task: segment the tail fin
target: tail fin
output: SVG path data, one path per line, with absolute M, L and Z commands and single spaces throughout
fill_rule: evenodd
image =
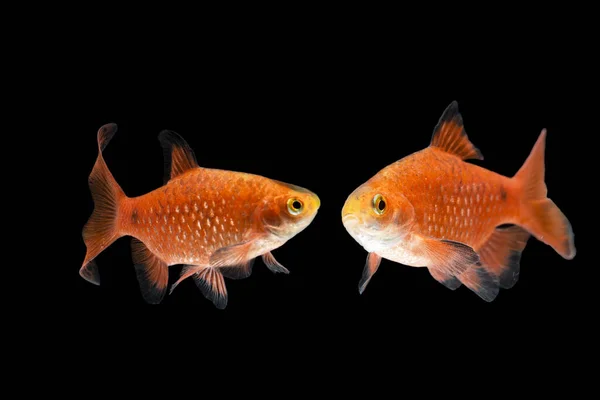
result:
M 117 131 L 117 124 L 107 124 L 100 128 L 97 135 L 99 154 L 88 181 L 95 208 L 83 230 L 83 238 L 87 248 L 86 256 L 79 273 L 83 278 L 96 285 L 100 284 L 99 276 L 96 265 L 93 259 L 120 236 L 117 224 L 118 220 L 119 203 L 126 196 L 110 172 L 102 156 L 102 152 Z
M 547 189 L 544 181 L 545 173 L 544 159 L 546 132 L 544 128 L 541 133 L 529 156 L 514 178 L 520 186 L 522 192 L 521 196 L 522 204 L 520 225 L 530 232 L 537 239 L 551 246 L 564 258 L 569 260 L 575 257 L 576 251 L 574 244 L 574 235 L 570 222 L 553 201 L 546 197 Z

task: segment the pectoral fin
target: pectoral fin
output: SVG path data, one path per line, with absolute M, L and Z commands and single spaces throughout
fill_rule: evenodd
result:
M 377 270 L 379 266 L 381 261 L 381 257 L 375 253 L 372 252 L 368 254 L 366 263 L 363 272 L 362 276 L 359 282 L 359 293 L 362 294 L 374 274 Z
M 277 261 L 271 252 L 268 252 L 262 255 L 263 262 L 265 263 L 265 264 L 272 272 L 276 273 L 280 272 L 281 273 L 289 274 L 289 270 Z
M 219 267 L 238 266 L 245 265 L 250 259 L 250 252 L 255 241 L 256 240 L 249 240 L 238 244 L 221 248 L 214 252 L 210 257 L 209 266 L 215 268 Z
M 464 272 L 468 267 L 479 264 L 480 260 L 478 255 L 473 248 L 463 243 L 447 240 L 442 240 L 433 238 L 421 237 L 421 246 L 424 256 L 429 259 L 429 267 L 437 270 L 451 276 L 458 276 Z
M 223 274 L 224 277 L 237 280 L 246 278 L 250 276 L 252 272 L 252 269 L 255 259 L 251 259 L 244 263 L 245 264 L 219 267 L 219 271 Z

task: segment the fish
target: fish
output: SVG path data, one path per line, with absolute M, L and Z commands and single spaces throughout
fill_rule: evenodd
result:
M 493 301 L 501 289 L 511 289 L 519 279 L 521 255 L 531 235 L 550 246 L 564 259 L 572 260 L 576 253 L 573 229 L 568 219 L 554 202 L 547 197 L 544 160 L 547 131 L 543 128 L 529 155 L 515 175 L 511 177 L 501 175 L 466 160 L 483 160 L 482 152 L 468 139 L 457 101 L 453 101 L 445 110 L 434 129 L 429 146 L 386 166 L 352 192 L 345 201 L 342 210 L 342 222 L 349 235 L 369 253 L 359 283 L 359 294 L 363 292 L 384 259 L 411 267 L 426 267 L 433 278 L 452 291 L 463 285 L 487 302 Z
M 161 303 L 167 291 L 170 265 L 183 265 L 181 276 L 171 287 L 170 293 L 186 278 L 192 277 L 202 294 L 220 310 L 227 306 L 228 294 L 224 278 L 243 279 L 251 275 L 254 258 L 260 257 L 272 272 L 288 274 L 289 270 L 277 261 L 272 253 L 310 225 L 319 210 L 320 200 L 316 194 L 302 187 L 261 176 L 242 172 L 199 167 L 194 151 L 178 133 L 167 130 L 160 131 L 158 138 L 163 150 L 165 164 L 164 185 L 139 197 L 127 197 L 109 170 L 102 154 L 117 130 L 117 124 L 111 123 L 102 126 L 97 133 L 98 155 L 88 181 L 94 205 L 93 211 L 82 232 L 86 253 L 79 275 L 95 285 L 100 285 L 100 276 L 95 258 L 116 240 L 124 236 L 131 236 L 131 249 L 133 262 L 142 297 L 149 304 Z

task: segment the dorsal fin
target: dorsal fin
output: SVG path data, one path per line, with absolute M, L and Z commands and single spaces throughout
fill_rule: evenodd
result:
M 457 156 L 464 160 L 471 159 L 483 160 L 483 156 L 479 150 L 470 142 L 464 129 L 462 117 L 458 110 L 458 104 L 454 100 L 445 110 L 434 130 L 430 146 L 436 147 L 449 153 Z
M 165 183 L 174 178 L 189 170 L 198 167 L 198 164 L 194 152 L 183 138 L 175 132 L 167 130 L 163 130 L 158 137 L 159 140 L 163 149 L 164 161 L 165 163 L 164 178 Z

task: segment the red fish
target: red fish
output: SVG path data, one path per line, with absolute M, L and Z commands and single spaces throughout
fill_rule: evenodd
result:
M 544 180 L 544 157 L 546 130 L 542 131 L 529 156 L 515 176 L 510 178 L 465 161 L 469 159 L 483 160 L 481 152 L 468 140 L 457 104 L 453 101 L 444 112 L 434 131 L 430 146 L 387 166 L 353 192 L 346 201 L 342 211 L 343 224 L 351 236 L 369 252 L 359 287 L 361 294 L 377 270 L 382 258 L 413 267 L 427 267 L 433 278 L 453 290 L 463 284 L 486 301 L 495 300 L 500 288 L 511 288 L 518 280 L 521 254 L 531 235 L 550 246 L 565 259 L 572 259 L 576 253 L 573 230 L 568 220 L 554 202 L 547 197 L 547 190 Z
M 132 255 L 143 298 L 150 303 L 161 303 L 168 286 L 168 265 L 185 264 L 182 274 L 171 290 L 184 279 L 191 276 L 204 295 L 219 309 L 226 308 L 228 296 L 223 276 L 239 280 L 250 275 L 253 260 L 260 255 L 266 266 L 274 272 L 290 272 L 274 258 L 271 252 L 305 229 L 315 217 L 320 205 L 319 197 L 307 189 L 252 174 L 199 167 L 193 152 L 183 138 L 171 131 L 162 131 L 159 136 L 165 159 L 165 185 L 142 196 L 131 198 L 126 196 L 111 174 L 101 153 L 118 129 L 114 123 L 99 128 L 98 135 L 99 154 L 89 179 L 89 185 L 95 206 L 93 213 L 82 231 L 87 253 L 79 273 L 82 277 L 97 285 L 100 281 L 94 258 L 117 239 L 123 236 L 132 236 Z

